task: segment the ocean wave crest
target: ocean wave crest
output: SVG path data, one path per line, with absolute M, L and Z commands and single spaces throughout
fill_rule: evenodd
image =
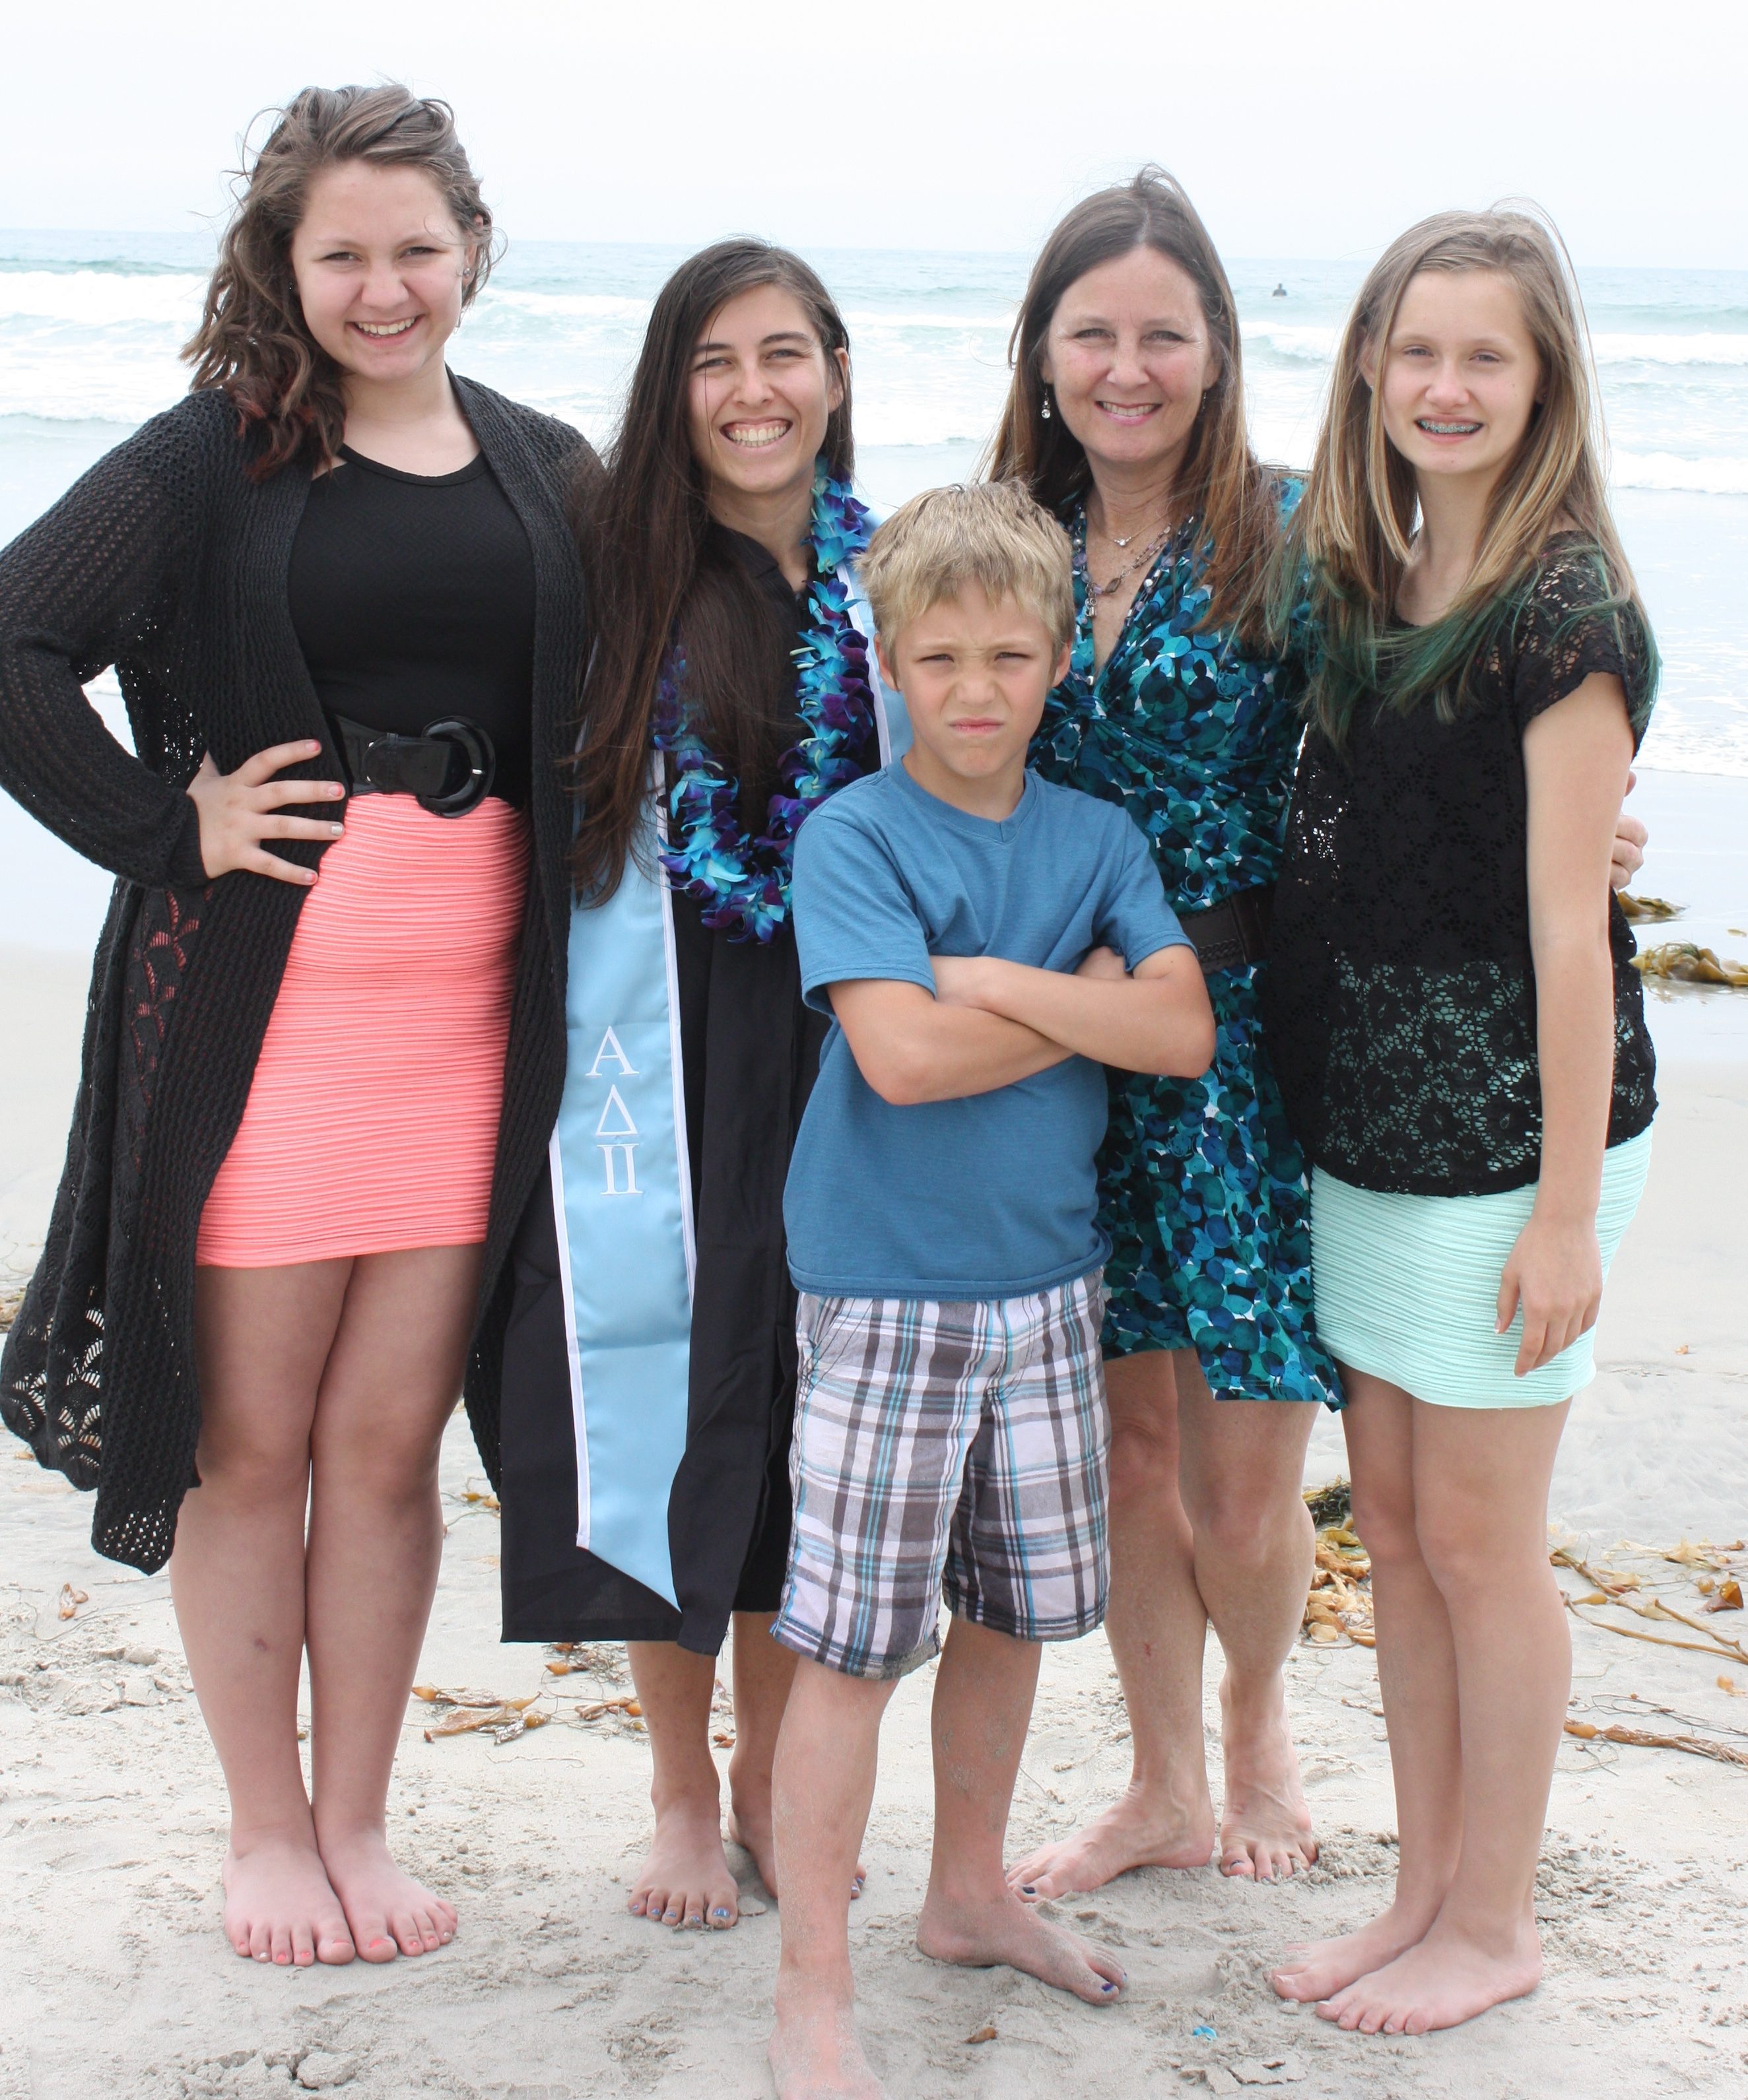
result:
M 483 319 L 499 308 L 542 317 L 620 320 L 643 324 L 651 311 L 651 301 L 616 294 L 557 293 L 514 289 L 493 285 L 483 293 L 477 312 Z
M 1661 367 L 1748 367 L 1748 333 L 1718 331 L 1627 333 L 1602 331 L 1591 338 L 1593 355 L 1599 367 L 1649 364 Z M 1243 322 L 1244 347 L 1254 356 L 1260 353 L 1288 363 L 1327 366 L 1333 360 L 1341 330 L 1335 326 L 1280 323 L 1269 320 Z
M 1748 366 L 1748 333 L 1697 332 L 1691 333 L 1598 333 L 1592 338 L 1593 351 L 1599 365 L 1645 362 L 1661 365 Z
M 129 324 L 170 324 L 189 331 L 197 320 L 208 280 L 205 276 L 179 272 L 127 273 L 83 268 L 73 271 L 26 270 L 0 271 L 0 323 L 13 320 L 60 322 L 99 327 Z
M 1616 451 L 1610 462 L 1610 479 L 1614 485 L 1622 488 L 1730 495 L 1748 495 L 1748 457 L 1715 457 L 1694 459 L 1665 452 L 1637 453 Z
M 1341 330 L 1337 326 L 1304 324 L 1291 324 L 1244 320 L 1240 316 L 1244 350 L 1251 355 L 1265 351 L 1287 362 L 1326 366 L 1332 361 Z

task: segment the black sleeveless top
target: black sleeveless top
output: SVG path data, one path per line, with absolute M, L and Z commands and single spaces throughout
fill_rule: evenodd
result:
M 1311 1161 L 1345 1181 L 1376 1191 L 1454 1196 L 1523 1188 L 1539 1177 L 1542 1123 L 1526 858 L 1527 791 L 1521 739 L 1529 722 L 1600 672 L 1621 678 L 1637 745 L 1652 709 L 1655 651 L 1638 615 L 1606 610 L 1609 588 L 1595 547 L 1569 534 L 1551 541 L 1525 590 L 1503 616 L 1477 668 L 1468 701 L 1448 721 L 1430 701 L 1405 712 L 1362 701 L 1340 750 L 1315 726 L 1304 740 L 1294 787 L 1262 993 L 1269 1044 L 1295 1134 Z M 1616 1056 L 1608 1144 L 1623 1143 L 1649 1127 L 1655 1110 L 1654 1063 L 1631 933 L 1618 902 L 1609 900 Z
M 342 448 L 340 464 L 314 481 L 293 547 L 289 579 L 292 623 L 324 708 L 374 729 L 414 736 L 439 717 L 463 717 L 485 729 L 497 755 L 493 793 L 521 807 L 528 802 L 535 605 L 534 564 L 525 532 L 481 454 L 457 472 L 432 478 L 404 473 Z

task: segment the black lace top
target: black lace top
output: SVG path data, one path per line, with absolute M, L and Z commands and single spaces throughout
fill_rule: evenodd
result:
M 1527 792 L 1521 741 L 1526 724 L 1599 672 L 1622 678 L 1637 743 L 1651 711 L 1653 655 L 1641 620 L 1600 609 L 1608 591 L 1595 551 L 1571 535 L 1551 542 L 1526 591 L 1494 632 L 1464 708 L 1450 721 L 1430 703 L 1406 712 L 1362 704 L 1340 751 L 1313 727 L 1302 750 L 1291 805 L 1264 995 L 1269 1043 L 1294 1132 L 1314 1162 L 1346 1181 L 1375 1190 L 1452 1196 L 1525 1187 L 1539 1176 L 1541 1114 L 1526 862 Z M 1647 1128 L 1654 1113 L 1654 1062 L 1627 920 L 1610 898 L 1615 1025 L 1614 1085 L 1608 1144 L 1622 1143 Z

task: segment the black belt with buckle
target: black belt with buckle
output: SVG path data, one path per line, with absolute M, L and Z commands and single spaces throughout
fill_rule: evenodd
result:
M 1247 889 L 1207 909 L 1179 915 L 1183 931 L 1194 946 L 1204 974 L 1260 961 L 1265 955 L 1275 887 L 1270 883 Z
M 380 731 L 337 715 L 332 717 L 351 794 L 401 793 L 412 794 L 426 810 L 442 817 L 459 817 L 477 806 L 491 792 L 495 773 L 495 752 L 489 735 L 481 727 L 462 718 L 444 718 L 428 724 L 421 735 L 409 736 Z

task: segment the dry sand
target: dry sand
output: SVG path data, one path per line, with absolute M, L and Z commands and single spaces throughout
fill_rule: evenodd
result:
M 647 1747 L 632 1720 L 576 1711 L 620 1689 L 609 1650 L 600 1676 L 554 1679 L 555 1722 L 501 1745 L 481 1734 L 426 1742 L 430 1709 L 410 1711 L 391 1813 L 407 1864 L 458 1904 L 462 1933 L 445 1952 L 382 1969 L 267 1972 L 233 1957 L 218 1932 L 224 1797 L 181 1661 L 165 1578 L 142 1579 L 90 1553 L 86 1500 L 11 1446 L 0 1451 L 0 1818 L 7 1838 L 0 1922 L 11 2012 L 0 2024 L 0 2100 L 163 2100 L 331 2089 L 361 2099 L 768 2093 L 761 2055 L 779 1920 L 759 1905 L 728 1935 L 675 1935 L 622 1913 L 647 1828 Z M 1319 1868 L 1291 1885 L 1259 1890 L 1200 1873 L 1145 1872 L 1060 1910 L 1123 1955 L 1132 1988 L 1119 2007 L 1095 2012 L 1009 1973 L 954 1971 L 923 1961 L 911 1945 L 929 1834 L 926 1671 L 894 1700 L 853 1935 L 871 2053 L 896 2094 L 1044 2096 L 1082 2088 L 1146 2096 L 1287 2083 L 1309 2100 L 1534 2100 L 1686 2094 L 1748 2100 L 1748 1990 L 1741 1961 L 1748 1771 L 1677 1752 L 1568 1740 L 1559 1759 L 1540 1887 L 1548 1975 L 1534 1996 L 1453 2033 L 1410 2040 L 1350 2038 L 1274 2001 L 1264 1969 L 1286 1941 L 1344 1928 L 1387 1899 L 1393 1819 L 1373 1657 L 1362 1647 L 1301 1646 L 1289 1665 L 1291 1708 L 1324 1849 Z M 1562 1534 L 1696 1614 L 1701 1571 L 1618 1549 L 1741 1538 L 1748 1519 L 1748 1382 L 1741 1191 L 1748 1179 L 1748 1065 L 1669 1062 L 1649 1193 L 1618 1262 L 1602 1320 L 1599 1380 L 1574 1409 L 1553 1497 Z M 3 963 L 21 1002 L 0 1061 L 0 1258 L 28 1259 L 51 1192 L 82 999 L 82 964 L 15 954 Z M 1075 1825 L 1122 1784 L 1128 1756 L 1122 1704 L 1102 1638 L 1049 1652 L 1012 1829 L 1015 1851 Z M 496 1518 L 463 1498 L 479 1470 L 459 1418 L 446 1447 L 450 1536 L 422 1674 L 436 1684 L 523 1695 L 541 1685 L 544 1656 L 497 1643 Z M 1748 1667 L 1575 1624 L 1575 1717 L 1705 1733 L 1746 1747 L 1748 1691 Z M 1339 1428 L 1326 1423 L 1314 1443 L 1309 1477 L 1342 1472 Z M 73 1618 L 56 1616 L 64 1583 L 89 1593 Z M 1702 1620 L 1743 1641 L 1748 1613 Z M 1625 1626 L 1685 1638 L 1684 1627 L 1613 1615 Z M 1472 1607 L 1481 1619 L 1506 1607 L 1484 1591 Z

